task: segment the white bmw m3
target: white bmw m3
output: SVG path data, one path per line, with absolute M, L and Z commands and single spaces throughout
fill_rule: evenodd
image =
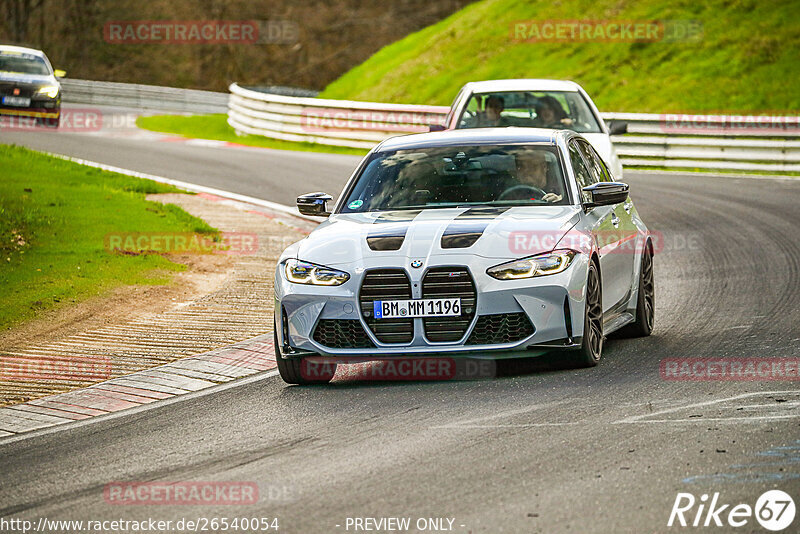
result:
M 301 213 L 329 217 L 305 239 L 288 247 L 280 257 L 275 280 L 275 348 L 280 374 L 286 382 L 296 384 L 330 381 L 338 363 L 358 358 L 444 356 L 498 359 L 528 357 L 559 349 L 578 365 L 593 366 L 601 359 L 605 335 L 623 328 L 631 335 L 648 336 L 654 325 L 653 243 L 628 194 L 628 185 L 615 181 L 603 160 L 582 136 L 572 131 L 525 128 L 489 128 L 402 136 L 383 141 L 363 159 L 330 212 L 331 196 L 320 192 L 304 195 L 296 200 Z M 311 376 L 303 372 L 303 362 L 310 358 L 328 362 L 326 373 Z

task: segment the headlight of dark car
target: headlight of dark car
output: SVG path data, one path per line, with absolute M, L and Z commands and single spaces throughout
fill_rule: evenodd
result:
M 351 277 L 348 273 L 312 263 L 294 259 L 290 259 L 285 262 L 285 271 L 287 279 L 291 282 L 301 284 L 331 286 L 337 286 L 346 282 Z
M 40 88 L 36 91 L 36 96 L 45 96 L 49 98 L 55 98 L 59 95 L 60 89 L 58 86 L 52 85 L 48 85 Z
M 557 250 L 551 252 L 500 264 L 487 269 L 487 274 L 499 280 L 508 280 L 523 279 L 554 274 L 562 272 L 568 268 L 577 253 L 572 250 Z

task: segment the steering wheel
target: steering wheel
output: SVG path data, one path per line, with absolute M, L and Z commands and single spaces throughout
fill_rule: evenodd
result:
M 525 184 L 519 184 L 506 189 L 498 198 L 498 200 L 515 200 L 523 197 L 542 200 L 546 193 L 545 191 L 537 187 Z M 516 196 L 517 198 L 512 198 Z

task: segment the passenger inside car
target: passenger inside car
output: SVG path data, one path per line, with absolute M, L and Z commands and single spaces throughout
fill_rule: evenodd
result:
M 573 120 L 568 117 L 561 104 L 556 98 L 548 95 L 543 97 L 538 100 L 535 106 L 536 116 L 534 123 L 535 127 L 550 128 L 562 128 L 572 126 Z

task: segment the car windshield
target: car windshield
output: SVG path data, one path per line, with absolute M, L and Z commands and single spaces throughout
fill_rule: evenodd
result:
M 49 75 L 50 71 L 46 62 L 41 57 L 31 54 L 8 52 L 0 52 L 0 72 L 34 75 Z
M 481 205 L 548 205 L 568 203 L 564 176 L 557 150 L 552 146 L 476 146 L 472 145 L 424 148 L 374 153 L 366 164 L 348 194 L 340 212 L 347 213 L 404 209 L 418 209 Z
M 507 92 L 474 93 L 470 98 L 460 117 L 456 128 L 461 129 L 467 128 L 498 127 L 508 126 L 568 129 L 581 133 L 600 133 L 602 130 L 585 99 L 580 93 L 573 91 L 511 91 Z

